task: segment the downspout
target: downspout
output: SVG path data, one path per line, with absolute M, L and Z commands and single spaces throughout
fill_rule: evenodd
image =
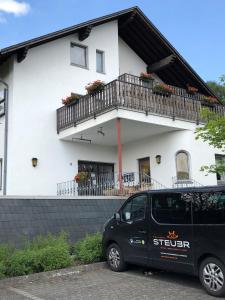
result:
M 7 83 L 4 81 L 0 79 L 0 83 L 4 85 L 5 87 L 4 91 L 5 103 L 5 125 L 4 142 L 4 151 L 3 166 L 4 164 L 3 173 L 3 195 L 6 195 L 7 193 L 7 170 L 8 146 L 8 91 L 9 87 Z

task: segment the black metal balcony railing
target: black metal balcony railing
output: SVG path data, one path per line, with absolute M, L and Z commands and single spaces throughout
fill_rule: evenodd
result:
M 153 88 L 151 87 L 147 87 L 139 77 L 127 74 L 123 74 L 118 79 L 106 84 L 104 90 L 92 95 L 86 95 L 82 97 L 75 103 L 61 107 L 57 111 L 57 131 L 58 133 L 63 130 L 75 126 L 79 123 L 91 118 L 95 118 L 99 114 L 105 113 L 111 110 L 120 108 L 143 112 L 147 114 L 152 114 L 170 117 L 174 119 L 179 119 L 197 122 L 201 121 L 200 118 L 200 113 L 203 106 L 203 96 L 200 94 L 192 95 L 187 93 L 185 89 L 173 87 L 174 93 L 169 97 L 165 95 L 154 93 Z M 220 114 L 225 115 L 225 106 L 213 104 L 208 108 Z M 154 80 L 154 84 L 158 83 Z

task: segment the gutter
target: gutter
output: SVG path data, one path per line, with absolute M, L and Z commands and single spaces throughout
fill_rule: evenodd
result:
M 5 125 L 4 142 L 4 150 L 3 167 L 4 165 L 3 172 L 3 195 L 6 195 L 7 193 L 7 167 L 8 149 L 8 92 L 9 88 L 8 84 L 4 81 L 0 79 L 0 83 L 2 83 L 5 87 L 4 95 L 5 99 Z

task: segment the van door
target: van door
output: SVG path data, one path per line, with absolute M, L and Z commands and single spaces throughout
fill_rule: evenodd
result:
M 151 195 L 151 229 L 149 245 L 149 252 L 150 264 L 156 267 L 166 269 L 171 269 L 175 271 L 179 271 L 193 273 L 194 269 L 193 248 L 193 237 L 192 214 L 192 200 L 193 196 L 192 193 L 156 193 Z
M 128 262 L 147 265 L 148 258 L 147 257 L 147 244 L 148 230 L 146 222 L 148 198 L 148 195 L 143 193 L 144 194 L 138 194 L 130 198 L 120 210 L 121 221 L 117 225 L 114 233 L 121 248 L 125 259 Z

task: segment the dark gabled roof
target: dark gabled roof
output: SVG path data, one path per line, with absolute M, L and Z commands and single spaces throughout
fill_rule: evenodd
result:
M 175 55 L 175 60 L 172 65 L 155 72 L 165 83 L 183 88 L 188 84 L 197 88 L 198 88 L 199 92 L 207 95 L 216 96 L 212 91 L 186 61 L 143 13 L 138 7 L 133 7 L 128 9 L 124 10 L 72 26 L 46 35 L 23 42 L 0 50 L 0 63 L 6 60 L 12 55 L 17 53 L 40 45 L 66 36 L 80 31 L 90 26 L 97 26 L 113 20 L 118 20 L 119 34 L 124 41 L 144 60 L 147 65 L 151 65 L 171 55 Z

